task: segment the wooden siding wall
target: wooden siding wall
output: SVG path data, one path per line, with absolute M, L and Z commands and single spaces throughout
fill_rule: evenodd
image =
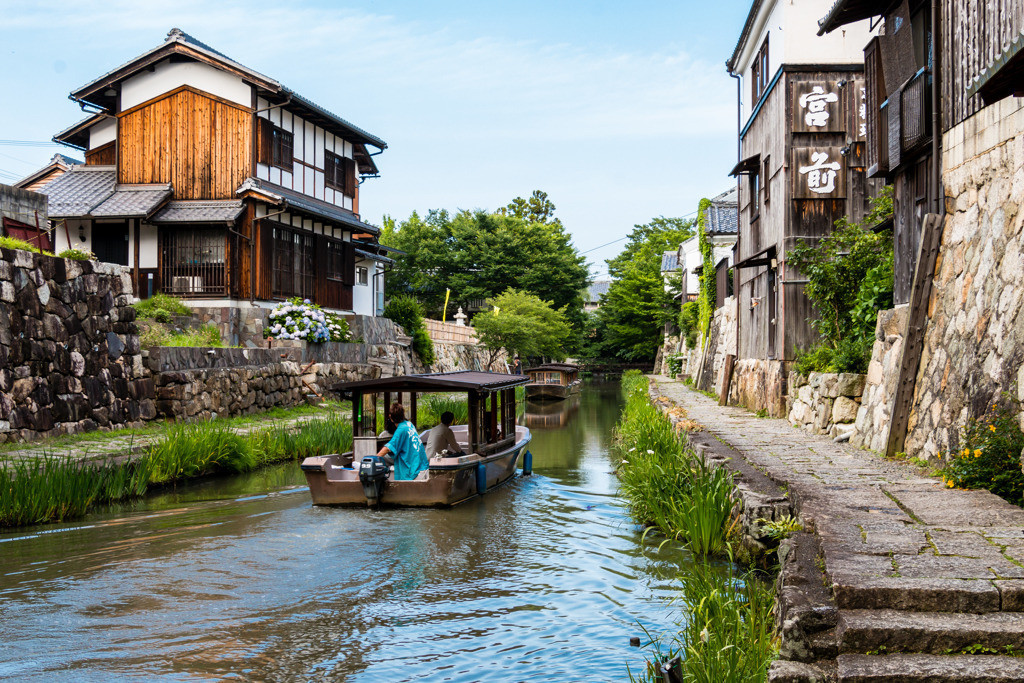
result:
M 793 132 L 798 112 L 792 111 L 793 89 L 809 81 L 847 81 L 852 85 L 853 78 L 862 78 L 857 70 L 828 72 L 786 72 L 778 83 L 751 124 L 742 142 L 743 159 L 760 153 L 762 169 L 765 155 L 770 155 L 770 178 L 762 180 L 762 187 L 768 182 L 770 200 L 766 206 L 762 201 L 759 220 L 752 226 L 750 220 L 750 200 L 747 176 L 741 176 L 739 184 L 739 212 L 740 234 L 738 260 L 747 259 L 775 246 L 778 261 L 776 330 L 774 344 L 769 344 L 769 321 L 773 314 L 769 309 L 768 274 L 766 267 L 736 269 L 736 290 L 740 331 L 737 350 L 740 358 L 767 359 L 772 345 L 778 360 L 793 360 L 797 349 L 807 348 L 818 339 L 809 322 L 816 315 L 804 292 L 803 276 L 786 265 L 786 253 L 798 240 L 817 239 L 831 233 L 834 221 L 849 213 L 857 221 L 867 212 L 867 196 L 872 196 L 883 186 L 881 181 L 868 180 L 865 174 L 862 143 L 857 143 L 847 156 L 838 159 L 845 167 L 846 182 L 842 194 L 849 199 L 793 199 L 793 174 L 796 169 L 790 169 L 792 149 L 806 147 L 842 147 L 846 145 L 846 132 Z M 847 126 L 853 125 L 851 117 L 847 117 Z
M 942 0 L 940 7 L 940 48 L 942 55 L 941 73 L 942 125 L 944 131 L 958 124 L 983 107 L 981 97 L 966 98 L 966 92 L 973 82 L 1024 29 L 1024 0 Z
M 121 113 L 118 124 L 119 183 L 171 182 L 177 199 L 217 199 L 234 198 L 236 189 L 251 172 L 251 109 L 184 87 Z
M 84 153 L 86 165 L 115 165 L 117 162 L 117 150 L 116 141 L 112 141 L 94 149 L 89 150 Z

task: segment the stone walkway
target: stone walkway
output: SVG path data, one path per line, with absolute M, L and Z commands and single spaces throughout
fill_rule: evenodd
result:
M 783 420 L 759 418 L 743 408 L 725 407 L 676 381 L 656 376 L 656 389 L 717 439 L 775 482 L 787 494 L 793 511 L 818 544 L 818 575 L 829 590 L 828 603 L 787 616 L 789 589 L 779 591 L 783 653 L 792 660 L 774 663 L 770 681 L 1024 681 L 1024 658 L 1000 655 L 1024 653 L 1024 511 L 985 491 L 954 490 L 910 464 L 885 460 L 876 454 L 798 430 Z M 814 631 L 827 642 L 820 647 L 796 647 L 785 639 Z M 788 623 L 802 616 L 815 624 Z

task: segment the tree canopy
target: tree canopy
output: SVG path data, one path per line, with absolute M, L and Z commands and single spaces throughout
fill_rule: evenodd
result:
M 615 257 L 607 260 L 612 282 L 596 314 L 592 319 L 592 326 L 588 333 L 588 353 L 597 356 L 617 358 L 624 361 L 640 361 L 653 360 L 661 343 L 661 334 L 663 323 L 675 319 L 677 308 L 672 300 L 679 289 L 679 277 L 672 277 L 667 284 L 661 273 L 662 252 L 677 249 L 680 243 L 692 236 L 694 229 L 693 221 L 680 218 L 657 217 L 645 224 L 635 226 L 623 251 Z
M 555 309 L 551 302 L 524 291 L 509 288 L 502 294 L 489 300 L 491 308 L 474 316 L 473 323 L 478 339 L 490 352 L 489 364 L 495 360 L 503 348 L 511 355 L 517 354 L 523 357 L 548 357 L 560 360 L 565 358 L 565 344 L 572 332 L 563 311 Z
M 496 297 L 513 287 L 551 302 L 554 309 L 561 309 L 574 329 L 582 329 L 583 293 L 589 279 L 585 258 L 579 254 L 560 221 L 553 216 L 555 208 L 545 193 L 537 191 L 528 199 L 518 198 L 497 212 L 459 210 L 455 215 L 445 210 L 431 210 L 424 218 L 415 212 L 406 220 L 399 223 L 389 217 L 385 220 L 380 242 L 404 251 L 386 280 L 387 295 L 411 294 L 421 302 L 429 315 L 440 317 L 444 305 L 446 290 L 450 288 L 449 316 L 461 305 L 468 311 L 469 303 Z

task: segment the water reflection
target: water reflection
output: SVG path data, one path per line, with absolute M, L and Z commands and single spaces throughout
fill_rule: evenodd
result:
M 532 445 L 535 476 L 521 478 L 479 500 L 448 510 L 376 511 L 311 507 L 299 470 L 293 463 L 243 477 L 210 481 L 164 493 L 137 504 L 107 509 L 75 524 L 41 527 L 0 535 L 0 638 L 7 645 L 0 654 L 0 678 L 22 680 L 70 680 L 223 678 L 276 680 L 415 681 L 607 680 L 624 678 L 627 662 L 636 670 L 643 656 L 627 642 L 643 625 L 657 632 L 678 615 L 669 604 L 680 553 L 645 549 L 619 503 L 608 447 L 621 405 L 617 385 L 591 385 L 576 403 L 563 402 L 564 427 L 536 427 Z

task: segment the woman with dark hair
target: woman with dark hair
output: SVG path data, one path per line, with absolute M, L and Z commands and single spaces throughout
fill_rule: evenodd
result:
M 415 479 L 418 474 L 429 467 L 427 455 L 415 426 L 410 422 L 406 420 L 403 406 L 396 401 L 391 407 L 389 413 L 395 427 L 392 438 L 380 451 L 378 455 L 394 463 L 394 480 L 408 480 Z

